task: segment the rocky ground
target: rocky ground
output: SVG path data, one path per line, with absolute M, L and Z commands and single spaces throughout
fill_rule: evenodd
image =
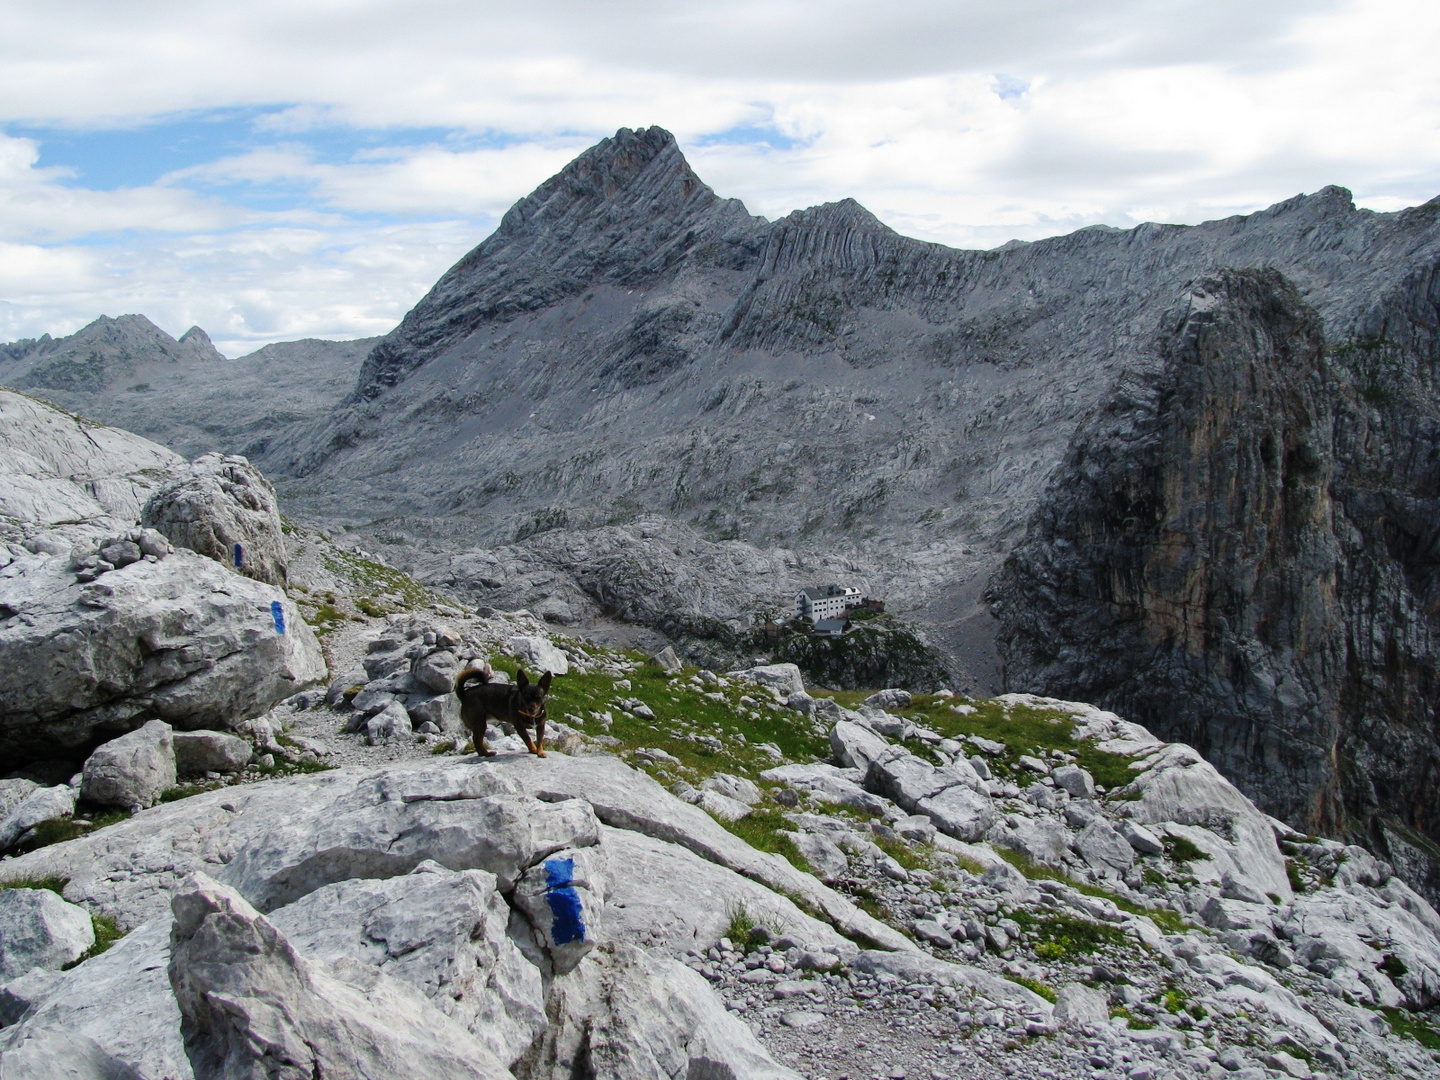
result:
M 963 697 L 944 687 L 838 692 L 807 686 L 795 665 L 760 662 L 722 673 L 562 634 L 528 610 L 482 614 L 322 532 L 282 526 L 262 477 L 239 457 L 190 465 L 112 433 L 107 461 L 83 423 L 10 394 L 0 398 L 54 483 L 1 473 L 0 741 L 22 767 L 0 781 L 0 1076 L 50 1077 L 58 1060 L 79 1077 L 174 1080 L 230 1075 L 513 1078 L 734 1076 L 737 1080 L 934 1080 L 935 1076 L 1264 1077 L 1434 1075 L 1440 1059 L 1440 915 L 1365 849 L 1300 834 L 1260 811 L 1195 751 L 1089 705 L 1024 695 Z M 513 733 L 493 728 L 483 762 L 460 726 L 453 677 L 469 662 L 489 662 L 498 681 L 551 672 L 547 759 L 527 755 Z M 139 523 L 184 502 L 185 548 Z M 227 557 L 236 546 L 273 556 L 248 568 L 285 584 L 257 580 Z
M 1431 1075 L 1437 1062 L 1405 1025 L 1402 1005 L 1433 1007 L 1440 989 L 1440 919 L 1366 853 L 1298 836 L 1260 815 L 1194 755 L 1094 709 L 1037 699 L 978 701 L 898 695 L 853 709 L 834 699 L 795 700 L 787 673 L 764 668 L 747 677 L 675 672 L 580 641 L 549 638 L 541 621 L 523 613 L 480 618 L 441 608 L 348 622 L 325 638 L 335 668 L 409 648 L 409 670 L 440 653 L 509 665 L 535 641 L 553 644 L 587 697 L 583 715 L 568 695 L 556 709 L 558 742 L 573 754 L 616 753 L 755 843 L 781 849 L 916 941 L 923 952 L 866 952 L 844 965 L 817 950 L 802 930 L 733 907 L 718 940 L 671 952 L 706 979 L 777 1060 L 808 1077 L 843 1080 L 1019 1075 L 1053 1077 Z M 267 714 L 282 754 L 367 771 L 396 762 L 472 761 L 452 725 L 434 734 L 374 737 L 356 727 L 341 676 L 336 709 L 308 694 Z M 992 806 L 967 819 L 929 803 L 900 806 L 952 767 L 958 776 L 990 772 L 980 784 Z M 830 751 L 828 764 L 756 747 L 745 735 L 759 716 L 774 718 Z M 1098 752 L 1145 762 L 1132 791 L 1093 792 L 1094 776 L 1065 759 L 1084 760 L 1105 776 Z M 1143 810 L 1189 808 L 1218 818 L 1217 803 L 1233 811 L 1222 827 L 1158 823 Z M 1032 744 L 1036 715 L 1045 715 L 1079 754 Z M 695 699 L 719 706 L 732 722 L 685 714 Z M 1120 850 L 1095 844 L 1097 818 L 1125 840 Z M 498 735 L 491 746 L 518 754 L 518 739 Z M 981 735 L 1009 725 L 1011 745 Z M 952 717 L 945 736 L 921 727 Z M 1361 965 L 1347 943 L 1364 939 Z M 864 774 L 853 763 L 874 754 Z

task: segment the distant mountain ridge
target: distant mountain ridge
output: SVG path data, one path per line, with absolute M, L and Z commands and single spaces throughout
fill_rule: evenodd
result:
M 267 346 L 247 356 L 228 361 L 197 325 L 176 340 L 143 315 L 128 314 L 115 318 L 101 316 L 74 334 L 0 344 L 0 383 L 44 398 L 71 411 L 134 431 L 189 457 L 211 450 L 260 454 L 277 429 L 326 415 L 353 389 L 358 367 L 375 339 L 341 342 L 310 339 Z
M 126 376 L 133 375 L 140 364 L 225 361 L 202 328 L 194 325 L 176 340 L 143 315 L 131 314 L 113 318 L 101 316 L 74 334 L 54 340 L 50 335 L 0 345 L 0 378 L 22 389 L 51 389 L 92 392 L 110 388 Z

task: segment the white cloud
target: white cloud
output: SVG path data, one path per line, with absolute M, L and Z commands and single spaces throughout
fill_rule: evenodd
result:
M 1407 0 L 1270 0 L 911 0 L 883 5 L 857 0 L 615 0 L 537 0 L 525 5 L 467 0 L 253 0 L 245 5 L 143 0 L 131 3 L 10 0 L 0 17 L 0 122 L 85 126 L 153 123 L 187 110 L 264 106 L 248 144 L 136 185 L 94 191 L 68 170 L 40 167 L 35 139 L 0 136 L 0 334 L 71 330 L 101 312 L 143 311 L 176 333 L 198 321 L 231 353 L 297 335 L 350 336 L 383 332 L 519 198 L 590 143 L 620 126 L 669 126 L 706 182 L 769 217 L 851 195 L 903 233 L 975 247 L 1053 234 L 1100 221 L 1124 227 L 1148 219 L 1189 222 L 1251 210 L 1331 182 L 1353 187 L 1361 204 L 1391 210 L 1440 193 L 1440 8 Z M 748 125 L 783 135 L 774 146 L 714 140 L 717 133 Z M 321 143 L 348 124 L 379 134 L 347 152 Z

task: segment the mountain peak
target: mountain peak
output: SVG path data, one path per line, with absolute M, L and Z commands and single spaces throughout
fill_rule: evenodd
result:
M 179 344 L 189 350 L 195 359 L 203 361 L 222 361 L 226 359 L 216 348 L 207 333 L 197 325 L 192 325 L 178 340 Z
M 495 232 L 456 264 L 367 358 L 356 389 L 356 399 L 373 398 L 488 320 L 505 319 L 551 306 L 600 284 L 646 288 L 677 267 L 690 251 L 730 232 L 743 232 L 755 222 L 737 200 L 721 200 L 691 169 L 672 134 L 659 126 L 635 130 L 626 127 L 588 149 L 511 208 Z
M 495 239 L 511 237 L 553 223 L 572 223 L 601 211 L 611 220 L 617 214 L 647 218 L 680 212 L 697 205 L 707 206 L 719 200 L 691 169 L 672 134 L 661 127 L 634 130 L 625 127 L 588 149 L 506 213 Z

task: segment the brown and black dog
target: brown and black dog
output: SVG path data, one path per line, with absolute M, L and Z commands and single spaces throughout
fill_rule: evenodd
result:
M 523 669 L 518 670 L 514 684 L 490 682 L 493 673 L 487 664 L 483 667 L 468 666 L 455 677 L 454 690 L 460 701 L 462 722 L 472 735 L 475 752 L 482 756 L 492 756 L 493 752 L 484 747 L 484 738 L 489 718 L 511 723 L 524 741 L 529 751 L 539 757 L 545 757 L 544 740 L 546 717 L 546 698 L 553 677 L 547 670 L 537 682 L 531 683 Z M 533 742 L 529 730 L 532 726 L 536 730 Z

